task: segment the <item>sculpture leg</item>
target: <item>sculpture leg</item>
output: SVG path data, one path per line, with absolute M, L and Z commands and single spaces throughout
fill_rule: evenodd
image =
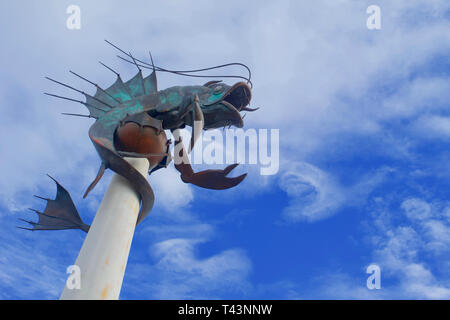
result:
M 173 133 L 175 141 L 175 167 L 181 174 L 182 181 L 186 183 L 191 183 L 200 187 L 210 189 L 221 190 L 231 188 L 237 185 L 243 181 L 247 174 L 244 174 L 237 177 L 230 178 L 226 176 L 239 164 L 233 164 L 228 166 L 222 170 L 207 170 L 195 173 L 192 168 L 190 163 L 180 135 L 179 129 L 175 129 Z

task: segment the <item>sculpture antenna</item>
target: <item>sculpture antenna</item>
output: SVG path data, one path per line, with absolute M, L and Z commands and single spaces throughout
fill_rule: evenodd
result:
M 115 74 L 116 74 L 116 76 L 120 78 L 120 74 L 114 70 L 113 69 L 102 62 L 100 61 L 98 61 L 100 64 Z
M 60 113 L 63 115 L 74 116 L 83 117 L 90 118 L 99 119 L 95 117 L 94 116 L 81 114 L 69 113 Z
M 50 96 L 66 100 L 80 103 L 86 106 L 88 106 L 98 110 L 102 112 L 106 111 L 99 108 L 98 108 L 80 100 L 70 98 L 62 96 L 61 96 L 54 94 L 44 92 L 44 94 Z
M 56 83 L 73 90 L 80 93 L 97 101 L 101 103 L 111 109 L 113 108 L 113 107 L 103 101 L 92 96 L 82 91 L 71 86 L 61 82 L 48 77 L 44 77 L 47 79 L 51 81 Z M 103 112 L 106 110 L 102 110 Z
M 114 100 L 120 104 L 121 102 L 114 97 L 102 88 L 97 84 L 89 80 L 74 72 L 70 70 L 69 71 L 69 72 L 80 78 L 85 81 L 95 86 L 96 88 L 104 93 Z

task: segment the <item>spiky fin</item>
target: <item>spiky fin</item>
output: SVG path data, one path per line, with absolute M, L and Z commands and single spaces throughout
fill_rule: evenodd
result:
M 76 229 L 80 229 L 87 232 L 90 227 L 84 223 L 79 215 L 77 210 L 67 190 L 63 187 L 53 178 L 49 176 L 57 186 L 57 192 L 55 200 L 35 196 L 48 202 L 44 211 L 44 213 L 35 209 L 29 209 L 38 215 L 38 222 L 34 222 L 22 219 L 21 220 L 30 224 L 34 228 L 20 228 L 34 231 L 37 230 L 53 230 Z
M 117 76 L 116 80 L 113 85 L 112 84 L 109 88 L 105 89 L 105 93 L 106 92 L 116 99 L 120 101 L 120 103 L 124 103 L 124 102 L 132 99 L 131 93 L 130 93 L 128 88 L 125 85 L 122 80 L 120 76 Z
M 86 100 L 85 102 L 78 100 L 53 94 L 47 94 L 51 96 L 85 104 L 89 111 L 88 117 L 99 119 L 106 113 L 126 102 L 138 97 L 155 93 L 157 92 L 157 84 L 156 71 L 153 63 L 153 59 L 150 54 L 152 60 L 153 70 L 151 74 L 144 78 L 142 74 L 142 71 L 135 58 L 129 52 L 128 56 L 132 58 L 134 63 L 138 69 L 138 73 L 129 80 L 124 83 L 121 78 L 119 73 L 101 62 L 102 65 L 117 75 L 116 81 L 111 86 L 106 89 L 102 88 L 95 83 L 72 71 L 69 71 L 76 76 L 88 82 L 96 87 L 96 93 L 92 96 L 78 89 L 66 84 L 47 77 L 46 78 L 56 83 L 80 93 L 84 95 Z
M 104 90 L 98 90 L 94 96 L 96 98 L 103 101 L 107 100 L 109 97 L 109 100 L 113 100 L 115 104 L 111 103 L 114 107 L 118 106 L 117 101 L 124 103 L 134 98 L 141 96 L 146 95 L 157 92 L 157 83 L 155 71 L 144 79 L 140 70 L 133 78 L 124 83 L 119 75 L 117 77 L 115 83 L 108 88 Z
M 150 94 L 155 93 L 158 91 L 157 87 L 157 83 L 156 72 L 154 71 L 144 79 L 144 86 L 146 94 Z
M 125 83 L 125 85 L 130 93 L 132 97 L 136 97 L 145 95 L 144 82 L 141 71 L 139 71 L 136 75 Z

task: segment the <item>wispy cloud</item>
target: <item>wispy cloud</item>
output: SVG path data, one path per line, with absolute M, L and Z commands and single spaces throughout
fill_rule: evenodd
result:
M 283 172 L 279 182 L 280 188 L 286 192 L 290 199 L 288 206 L 284 209 L 283 214 L 290 222 L 303 221 L 314 222 L 328 217 L 334 214 L 344 207 L 359 205 L 364 205 L 366 199 L 370 192 L 383 182 L 385 176 L 389 173 L 390 169 L 386 168 L 382 168 L 375 172 L 362 177 L 354 184 L 350 186 L 343 186 L 332 176 L 324 171 L 310 164 L 296 162 L 290 164 L 290 168 Z
M 207 257 L 201 258 L 196 255 L 196 247 L 205 241 L 198 239 L 174 238 L 159 242 L 152 246 L 150 250 L 154 263 L 150 264 L 132 264 L 128 268 L 130 284 L 125 287 L 132 287 L 127 296 L 131 298 L 184 299 L 215 299 L 228 297 L 234 293 L 245 291 L 249 285 L 247 277 L 251 269 L 251 264 L 245 253 L 239 249 L 229 249 Z
M 341 270 L 336 270 L 317 276 L 314 280 L 316 287 L 309 292 L 311 297 L 323 299 L 450 299 L 450 280 L 448 274 L 448 253 L 450 249 L 449 230 L 448 222 L 438 209 L 422 199 L 410 198 L 403 201 L 399 210 L 389 210 L 390 205 L 385 200 L 377 199 L 376 209 L 372 210 L 366 225 L 370 226 L 368 230 L 371 257 L 366 266 L 361 266 L 360 275 L 351 274 Z M 365 267 L 374 263 L 381 268 L 381 290 L 369 290 L 366 286 L 366 279 L 369 275 L 365 273 Z M 436 265 L 434 261 L 440 261 Z M 297 288 L 297 292 L 303 292 Z M 402 219 L 406 216 L 407 220 Z
M 381 216 L 377 210 L 372 215 L 377 221 L 372 240 L 376 248 L 374 252 L 374 258 L 376 262 L 382 269 L 384 274 L 395 279 L 397 284 L 385 287 L 388 297 L 423 299 L 450 299 L 450 290 L 448 272 L 440 268 L 446 268 L 448 257 L 442 254 L 450 251 L 450 239 L 447 235 L 450 229 L 447 221 L 443 220 L 440 210 L 444 208 L 434 207 L 423 199 L 411 198 L 405 200 L 401 203 L 402 213 L 407 216 L 407 221 L 401 220 L 394 216 L 396 212 L 384 212 Z M 430 264 L 430 260 L 423 258 L 427 256 L 439 260 L 443 259 L 439 265 Z

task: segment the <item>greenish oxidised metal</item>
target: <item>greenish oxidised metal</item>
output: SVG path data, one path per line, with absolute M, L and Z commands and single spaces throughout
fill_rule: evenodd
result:
M 133 97 L 127 100 L 128 92 L 139 94 L 140 92 L 134 79 L 139 78 L 140 71 L 134 78 L 121 86 L 119 77 L 115 84 L 105 91 L 115 97 L 119 97 L 123 103 L 100 116 L 90 130 L 90 137 L 100 156 L 107 167 L 129 179 L 135 189 L 141 194 L 142 204 L 139 216 L 138 223 L 147 215 L 153 205 L 153 200 L 144 197 L 144 194 L 152 194 L 150 185 L 142 180 L 134 181 L 130 175 L 136 176 L 134 170 L 119 154 L 114 146 L 114 133 L 121 122 L 128 116 L 144 112 L 156 119 L 161 121 L 163 129 L 173 130 L 188 125 L 193 126 L 193 117 L 189 109 L 192 105 L 194 95 L 198 96 L 199 104 L 204 115 L 205 129 L 231 125 L 242 127 L 243 123 L 238 110 L 231 103 L 224 100 L 227 95 L 232 96 L 231 90 L 237 85 L 232 87 L 221 83 L 219 91 L 216 84 L 210 87 L 200 86 L 176 86 L 167 89 Z M 148 87 L 156 88 L 156 77 L 147 77 L 154 80 Z M 242 90 L 249 90 L 247 85 L 242 84 Z M 146 86 L 142 83 L 142 89 Z M 249 100 L 242 104 L 248 104 Z M 88 190 L 93 188 L 92 184 Z
M 174 91 L 170 92 L 169 91 L 168 98 L 167 96 L 168 101 L 171 106 L 178 106 L 180 105 L 182 101 L 182 97 L 181 96 L 178 92 Z
M 187 125 L 194 126 L 194 120 L 202 119 L 204 129 L 208 129 L 234 125 L 238 127 L 243 127 L 243 121 L 239 112 L 243 110 L 253 111 L 245 108 L 249 104 L 251 97 L 251 89 L 246 83 L 240 82 L 230 86 L 218 81 L 213 81 L 201 86 L 176 86 L 158 91 L 157 80 L 155 70 L 148 76 L 143 78 L 141 69 L 135 76 L 125 83 L 117 73 L 117 79 L 108 89 L 102 89 L 97 86 L 97 91 L 93 97 L 67 85 L 51 80 L 84 94 L 86 98 L 85 106 L 89 109 L 89 116 L 96 120 L 89 130 L 89 136 L 101 159 L 101 165 L 97 176 L 88 188 L 84 196 L 90 192 L 101 178 L 106 169 L 110 169 L 127 179 L 140 196 L 141 200 L 141 206 L 137 223 L 143 220 L 153 207 L 154 199 L 153 191 L 147 180 L 127 162 L 116 148 L 115 134 L 117 129 L 128 119 L 147 119 L 139 125 L 150 125 L 159 131 L 165 129 L 176 130 Z M 174 166 L 180 171 L 183 181 L 192 183 L 206 188 L 219 189 L 225 189 L 235 186 L 244 179 L 245 175 L 233 178 L 224 177 L 237 165 L 230 166 L 223 170 L 209 170 L 197 173 L 193 173 L 189 163 Z M 59 203 L 58 212 L 53 212 L 52 206 L 47 206 L 44 214 L 49 216 L 61 215 L 61 220 L 52 220 L 56 225 L 49 226 L 34 224 L 36 230 L 79 228 L 87 232 L 88 228 L 77 216 L 75 207 L 68 193 L 63 197 L 64 203 Z M 168 156 L 151 171 L 165 167 L 171 161 Z M 72 225 L 67 225 L 70 215 L 74 216 Z M 66 191 L 58 184 L 58 192 Z M 136 157 L 146 157 L 146 155 L 135 154 Z

